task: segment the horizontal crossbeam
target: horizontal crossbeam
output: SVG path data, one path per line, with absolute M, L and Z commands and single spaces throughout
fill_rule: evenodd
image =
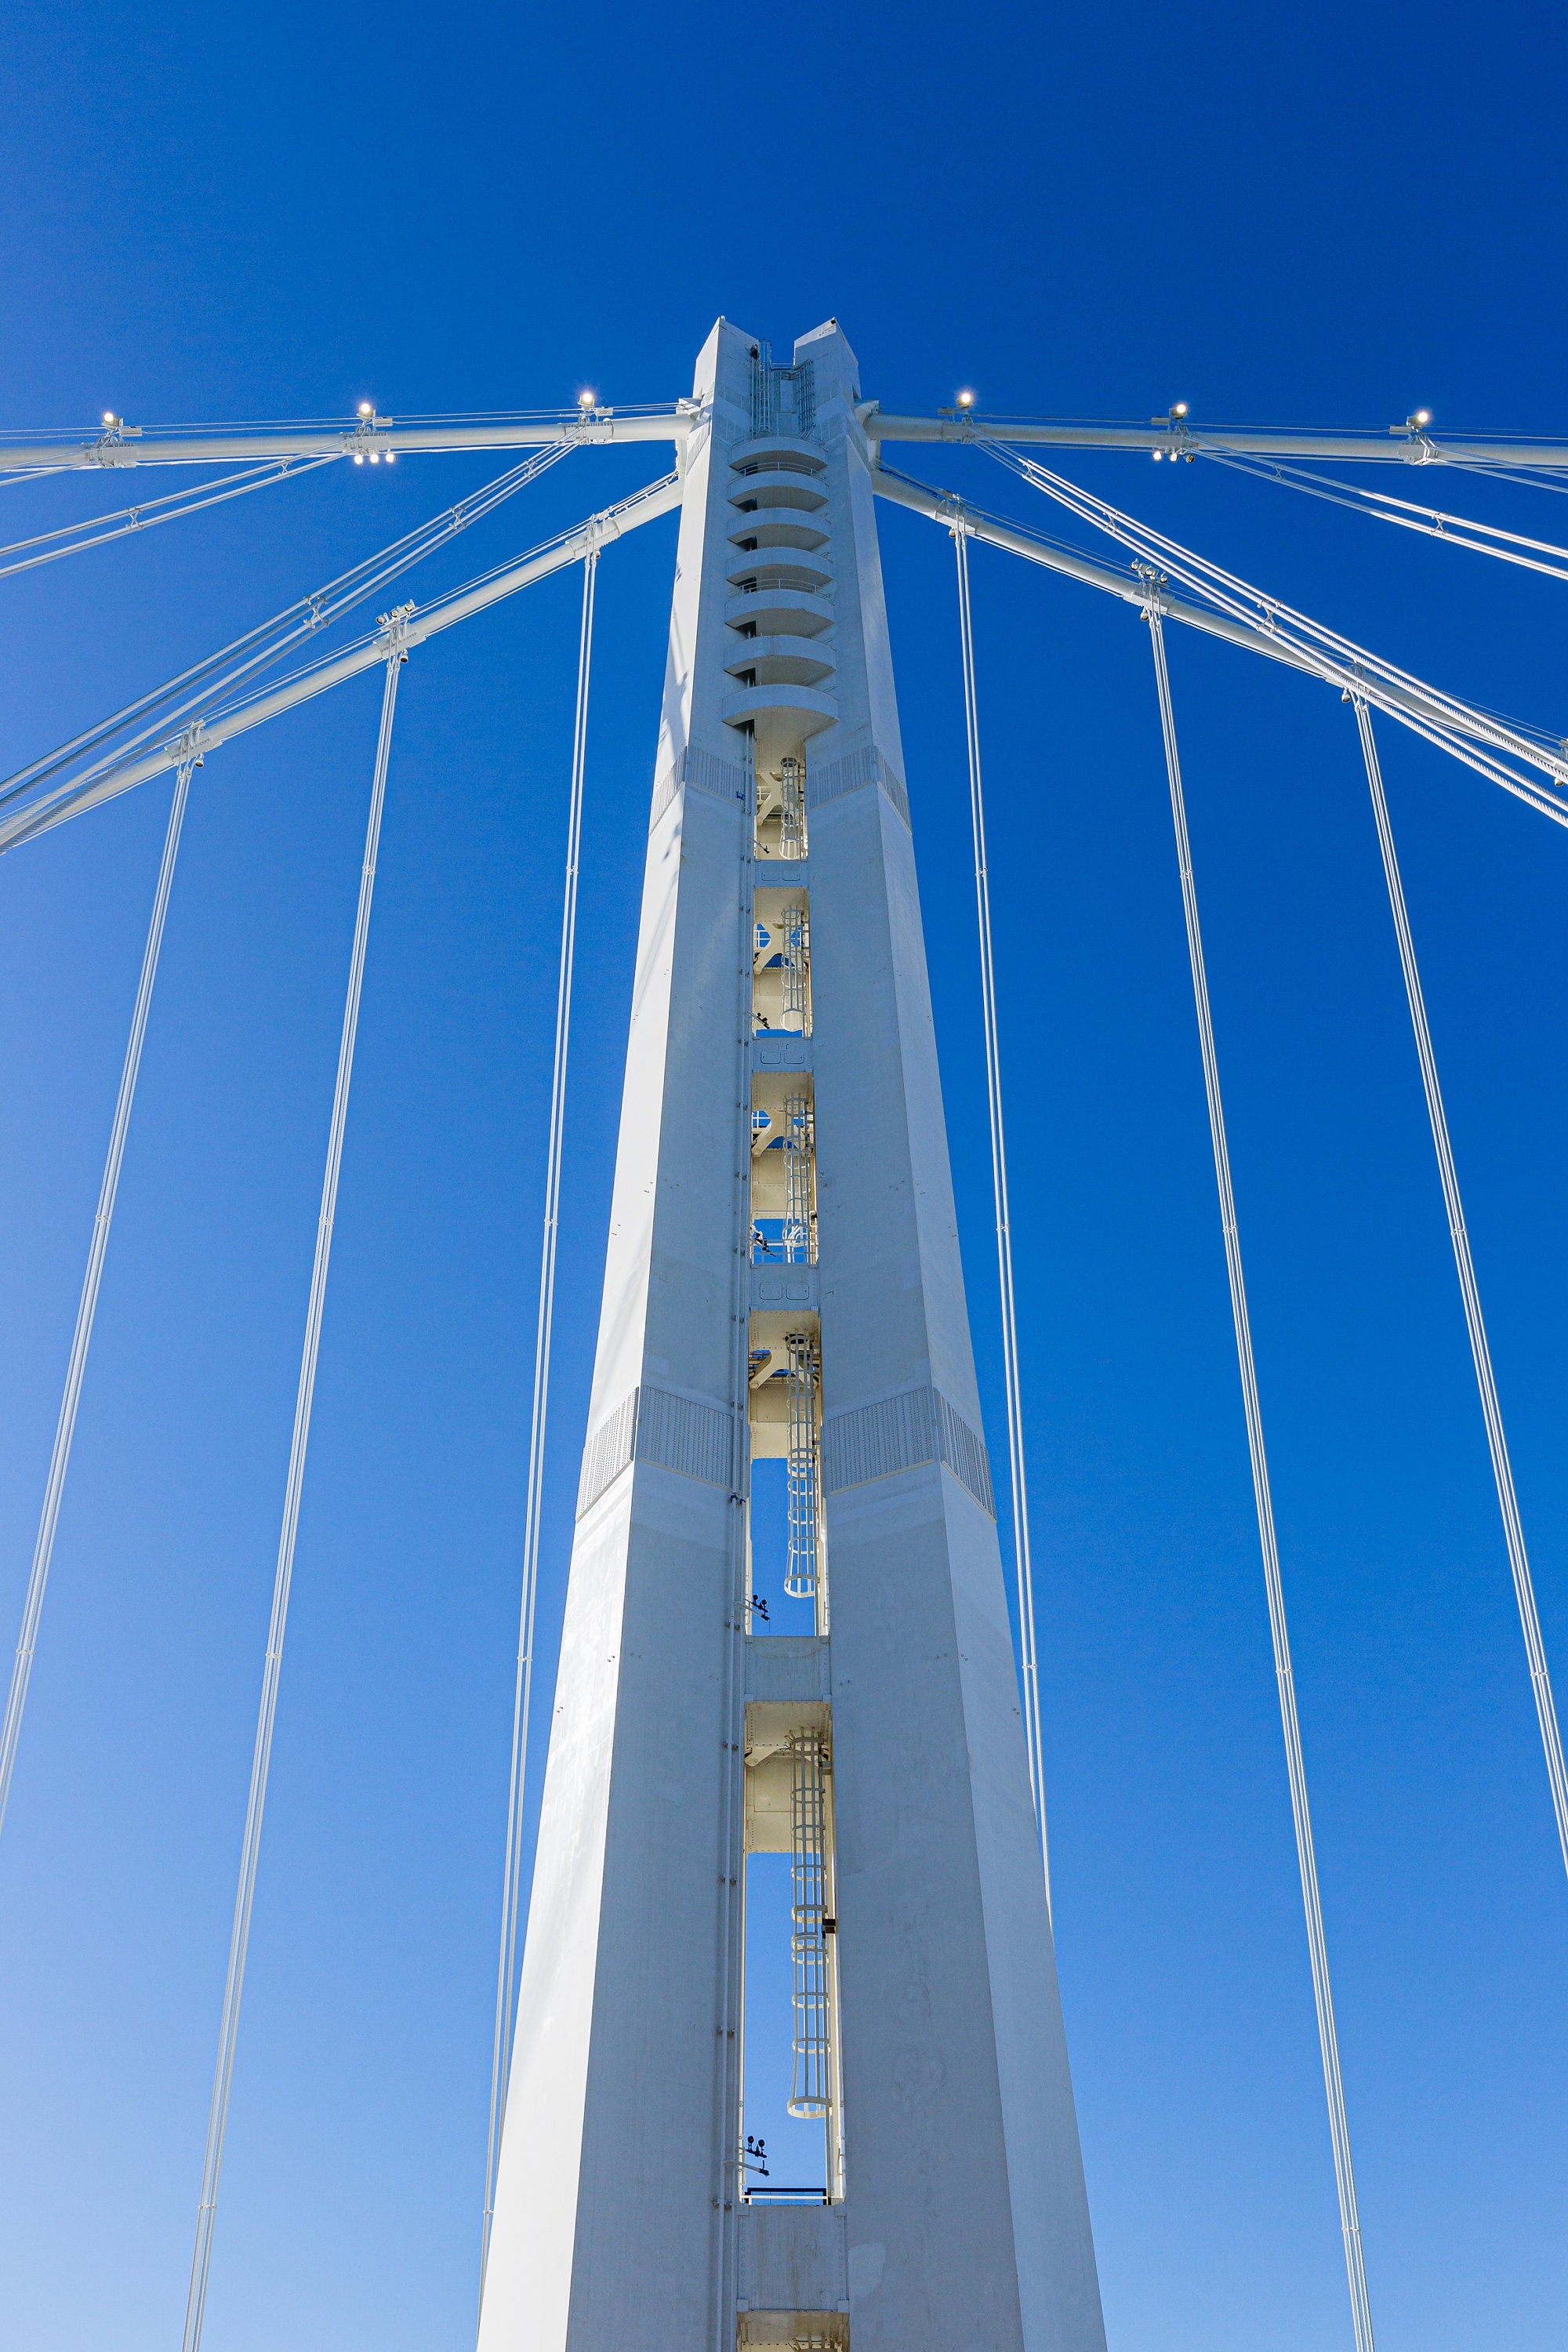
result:
M 203 719 L 153 751 L 125 760 L 80 784 L 67 784 L 0 823 L 1 853 L 189 761 L 199 761 L 225 742 L 388 660 L 395 638 L 407 649 L 586 556 L 640 525 L 675 509 L 680 502 L 682 483 L 672 474 L 551 542 L 420 611 L 408 607 L 387 626 L 334 656 L 327 656 L 275 688 Z
M 1568 826 L 1568 801 L 1508 764 L 1503 753 L 1558 775 L 1563 761 L 1477 712 L 1472 712 L 1413 678 L 1404 684 L 1363 672 L 1349 661 L 1173 593 L 1165 582 L 1131 569 L 1115 569 L 903 476 L 879 469 L 872 477 L 878 495 L 986 543 L 1100 590 L 1142 610 L 1156 609 L 1162 615 L 1297 669 L 1384 710 L 1561 825 Z
M 706 414 L 692 401 L 639 410 L 591 409 L 501 417 L 452 417 L 406 421 L 374 415 L 354 425 L 319 424 L 138 428 L 114 419 L 96 436 L 37 434 L 0 436 L 0 475 L 320 457 L 372 457 L 524 448 L 563 438 L 584 446 L 665 441 L 680 445 Z M 872 442 L 983 442 L 1184 457 L 1207 454 L 1568 473 L 1568 441 L 1496 435 L 1442 436 L 1416 425 L 1336 431 L 1197 425 L 1176 416 L 1129 423 L 978 417 L 963 412 L 925 416 L 889 414 L 870 401 L 857 412 Z
M 1147 425 L 977 418 L 961 414 L 928 417 L 886 415 L 872 404 L 860 413 L 865 431 L 874 442 L 985 443 L 1184 457 L 1207 453 L 1415 465 L 1446 464 L 1508 469 L 1568 470 L 1568 442 L 1501 436 L 1436 437 L 1429 430 L 1405 425 L 1338 432 L 1196 426 L 1176 418 L 1153 420 Z
M 680 405 L 642 413 L 567 412 L 502 420 L 458 418 L 404 425 L 376 416 L 362 426 L 294 426 L 115 429 L 92 441 L 68 437 L 0 440 L 0 474 L 194 464 L 320 457 L 384 457 L 389 455 L 520 449 L 564 441 L 572 445 L 684 441 L 695 413 Z

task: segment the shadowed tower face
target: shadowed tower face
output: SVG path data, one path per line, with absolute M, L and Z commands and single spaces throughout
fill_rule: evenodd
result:
M 942 1106 L 857 362 L 834 320 L 799 341 L 790 366 L 722 320 L 700 355 L 679 541 L 603 1306 L 481 2326 L 482 2352 L 730 2352 L 736 2345 L 951 2352 L 1104 2352 L 1100 2302 L 966 1311 Z M 747 2068 L 770 2035 L 788 2043 L 790 2113 L 808 2125 L 819 2185 L 784 2197 L 747 2150 Z M 783 1577 L 767 1626 L 753 1605 L 753 1559 Z

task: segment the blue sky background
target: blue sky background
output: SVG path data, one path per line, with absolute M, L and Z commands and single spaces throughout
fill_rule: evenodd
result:
M 712 317 L 725 311 L 782 349 L 829 312 L 889 406 L 931 408 L 964 382 L 1005 411 L 1384 425 L 1429 404 L 1440 425 L 1565 432 L 1560 13 L 1328 6 L 376 12 L 14 3 L 0 31 L 0 423 L 89 427 L 111 405 L 134 423 L 662 400 L 683 392 Z M 1061 1971 L 1113 2352 L 1330 2352 L 1350 2328 L 1164 784 L 1144 633 L 1127 612 L 983 551 L 973 561 L 1014 1154 Z M 405 674 L 208 2320 L 211 2352 L 437 2352 L 470 2340 L 577 586 L 563 579 L 421 653 Z M 1567 2297 L 1568 1910 L 1370 817 L 1349 712 L 1321 691 L 1209 644 L 1171 646 L 1291 1616 L 1373 2305 L 1384 2352 L 1532 2352 L 1560 2343 Z M 219 754 L 195 782 L 0 1873 L 0 2342 L 26 2352 L 153 2352 L 176 2339 L 183 2305 L 378 693 L 368 679 Z M 1568 1678 L 1563 1026 L 1568 840 L 1423 746 L 1385 737 L 1385 765 L 1550 1646 Z M 16 1622 L 166 807 L 155 785 L 5 861 L 0 871 L 0 1625 Z M 498 468 L 463 458 L 329 471 L 132 544 L 1 584 L 0 763 L 7 772 L 457 497 Z M 1075 470 L 1108 494 L 1445 686 L 1567 732 L 1563 590 L 1205 467 L 1102 459 Z M 637 535 L 602 569 L 543 1622 L 553 1630 L 595 1315 L 673 527 Z M 922 520 L 885 511 L 884 549 L 950 1116 L 994 1448 L 1001 1432 L 951 553 Z M 658 457 L 604 451 L 559 467 L 413 584 L 423 599 L 649 478 Z M 121 487 L 68 478 L 0 494 L 0 538 L 119 504 Z M 1546 493 L 1445 478 L 1444 499 L 1568 539 L 1568 506 Z M 967 453 L 915 461 L 927 476 L 1049 526 L 1049 510 Z

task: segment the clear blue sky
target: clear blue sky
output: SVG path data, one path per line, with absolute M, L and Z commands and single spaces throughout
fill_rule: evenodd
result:
M 1565 431 L 1560 12 L 1461 9 L 321 10 L 13 3 L 2 31 L 0 424 L 318 415 L 669 399 L 721 311 L 783 345 L 830 312 L 885 404 L 933 407 L 961 382 L 996 409 L 1143 417 L 1185 397 L 1198 418 Z M 1350 2341 L 1268 1647 L 1166 803 L 1143 631 L 1131 615 L 991 555 L 973 562 L 1021 1240 L 1059 1957 L 1113 2352 L 1330 2352 Z M 207 2342 L 214 2352 L 456 2352 L 471 2338 L 575 603 L 562 581 L 420 654 L 405 676 L 223 2199 Z M 1176 642 L 1173 660 L 1278 1503 L 1374 2311 L 1384 2352 L 1547 2352 L 1568 2304 L 1567 1906 L 1378 865 L 1349 714 L 1324 692 L 1208 645 Z M 0 1874 L 0 2343 L 19 2352 L 163 2352 L 178 2338 L 374 724 L 368 680 L 217 756 L 196 780 Z M 1568 1685 L 1568 839 L 1405 741 L 1384 750 L 1406 877 L 1553 1664 Z M 7 859 L 0 868 L 0 1634 L 17 1618 L 165 808 L 156 786 Z M 0 766 L 8 771 L 475 485 L 491 469 L 465 458 L 331 471 L 154 538 L 1 585 Z M 1434 677 L 1568 732 L 1563 591 L 1202 467 L 1079 469 L 1171 530 Z M 543 1612 L 552 1635 L 596 1302 L 673 536 L 651 528 L 605 562 Z M 946 541 L 889 514 L 883 544 L 977 1337 L 995 1447 L 1001 1434 L 952 580 Z M 634 452 L 575 457 L 413 589 L 423 597 L 531 542 L 658 470 Z M 0 492 L 1 538 L 118 501 L 81 478 Z M 1568 538 L 1561 499 L 1487 484 L 1443 485 L 1496 520 Z M 926 475 L 1028 516 L 1027 494 L 977 457 L 931 458 Z

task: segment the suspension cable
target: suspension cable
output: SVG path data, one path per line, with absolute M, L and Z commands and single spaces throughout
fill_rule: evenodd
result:
M 1151 604 L 1144 615 L 1150 628 L 1202 1058 L 1283 1732 L 1312 1979 L 1357 2352 L 1373 2352 L 1373 2339 L 1287 1621 L 1190 844 L 1162 623 L 1158 609 Z
M 1204 454 L 1211 462 L 1290 488 L 1376 520 L 1414 530 L 1448 544 L 1489 555 L 1565 581 L 1568 577 L 1568 549 L 1496 527 L 1468 517 L 1457 516 L 1359 485 L 1307 473 L 1304 469 L 1268 459 L 1205 449 Z M 1556 562 L 1535 561 L 1536 556 L 1557 557 Z M 1531 550 L 1532 554 L 1515 553 L 1513 550 Z
M 0 1831 L 4 1825 L 94 1320 L 188 794 L 194 761 L 184 761 L 177 772 L 95 1217 L 25 1602 L 22 1624 L 0 1737 Z
M 315 1382 L 398 682 L 404 655 L 401 627 L 395 620 L 389 628 L 386 671 L 315 1247 L 230 1948 L 182 2351 L 200 2352 L 235 2055 Z
M 1561 1849 L 1568 1869 L 1568 1777 L 1510 1462 L 1465 1217 L 1370 712 L 1359 698 L 1354 705 L 1473 1360 L 1525 1646 Z
M 568 1051 L 569 1046 L 597 552 L 595 548 L 584 559 L 546 1172 L 544 1210 L 526 1492 L 519 1647 L 515 1686 L 500 1956 L 498 1971 L 480 2269 L 481 2303 L 493 2222 L 498 2169 L 515 2026 L 527 1758 L 542 1517 Z
M 0 577 L 10 576 L 195 513 L 338 460 L 336 457 L 319 457 L 301 460 L 273 461 L 110 513 L 0 548 L 0 558 L 16 557 L 16 561 L 0 562 Z
M 992 933 L 966 532 L 960 525 L 952 532 L 956 559 L 961 645 L 976 894 L 983 1015 L 997 1252 L 1011 1501 L 1019 1617 L 1026 1738 L 1032 1798 L 1045 1870 L 1047 1915 L 1050 1911 L 1050 1885 L 1031 1548 Z
M 369 599 L 434 550 L 488 514 L 569 453 L 572 445 L 563 441 L 545 446 L 475 492 L 433 516 L 397 541 L 291 604 L 179 675 L 141 697 L 104 720 L 0 782 L 0 806 L 9 803 L 77 757 L 109 743 L 136 719 L 158 710 L 158 716 L 80 773 L 79 782 L 115 764 L 139 745 L 169 734 L 244 679 L 274 664 L 291 645 L 315 635 L 356 605 Z M 192 689 L 182 702 L 172 702 L 183 688 Z
M 1302 664 L 1408 723 L 1425 720 L 1451 736 L 1465 737 L 1520 759 L 1552 778 L 1558 792 L 1568 786 L 1568 754 L 1560 737 L 1506 719 L 1443 692 L 1172 540 L 1014 450 L 986 441 L 984 452 L 1047 496 L 1126 548 L 1138 566 L 1149 563 L 1215 607 L 1306 659 Z

